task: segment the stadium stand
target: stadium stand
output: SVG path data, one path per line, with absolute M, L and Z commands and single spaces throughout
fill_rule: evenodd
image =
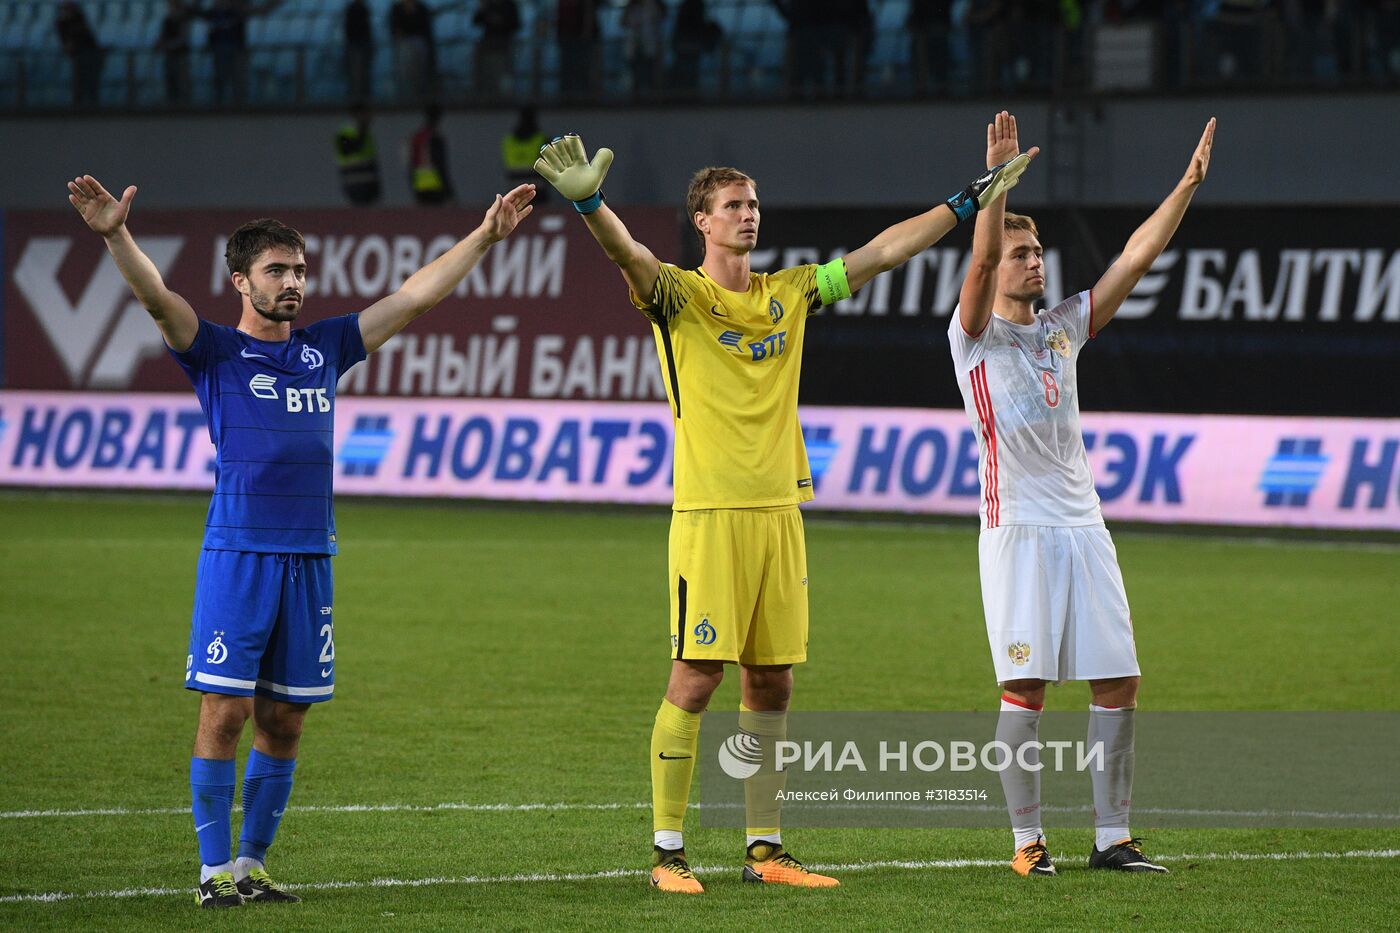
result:
M 583 92 L 562 80 L 553 28 L 554 2 L 518 2 L 521 23 L 499 91 L 485 92 L 473 87 L 473 60 L 479 31 L 473 20 L 478 3 L 436 0 L 434 23 L 437 71 L 436 95 L 441 101 L 510 106 L 527 99 L 547 103 L 560 98 L 628 101 L 693 97 L 762 101 L 838 97 L 889 99 L 972 95 L 1009 90 L 1030 94 L 1088 90 L 1143 91 L 1222 86 L 1252 88 L 1393 85 L 1400 81 L 1400 5 L 1386 0 L 1342 0 L 1331 19 L 1311 20 L 1298 4 L 1204 0 L 1090 0 L 1052 4 L 1023 0 L 921 4 L 920 0 L 864 0 L 823 6 L 837 24 L 832 32 L 791 33 L 779 7 L 806 21 L 804 0 L 708 0 L 705 13 L 723 33 L 701 62 L 699 88 L 682 88 L 672 81 L 675 56 L 671 35 L 678 3 L 666 3 L 661 81 L 643 94 L 633 87 L 627 61 L 626 0 L 600 1 L 595 66 Z M 340 108 L 346 101 L 341 0 L 289 0 L 247 22 L 248 106 L 293 98 L 297 103 Z M 79 3 L 103 51 L 99 105 L 111 109 L 160 109 L 166 106 L 162 54 L 155 47 L 166 5 L 162 0 L 85 0 Z M 53 28 L 57 4 L 40 0 L 0 0 L 0 110 L 66 109 L 73 100 L 72 65 Z M 372 74 L 372 101 L 379 105 L 406 104 L 395 85 L 394 57 L 387 26 L 391 0 L 368 0 L 377 47 Z M 206 22 L 196 17 L 190 29 L 192 94 L 185 106 L 209 108 L 214 67 Z M 946 63 L 946 80 L 929 81 L 922 75 L 910 9 L 952 18 L 932 41 L 930 56 Z

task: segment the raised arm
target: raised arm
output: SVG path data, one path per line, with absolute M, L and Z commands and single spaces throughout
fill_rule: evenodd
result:
M 361 313 L 359 322 L 362 339 L 368 353 L 376 350 L 415 319 L 429 310 L 449 294 L 476 265 L 493 244 L 507 237 L 531 211 L 535 187 L 525 183 L 503 196 L 498 194 L 478 228 L 436 259 L 410 276 L 396 292 L 382 299 Z
M 152 316 L 167 345 L 177 352 L 182 352 L 190 347 L 198 333 L 199 320 L 187 301 L 167 287 L 157 267 L 138 246 L 125 225 L 132 201 L 137 191 L 136 185 L 127 187 L 120 200 L 115 199 L 92 175 L 83 175 L 68 183 L 69 200 L 91 229 L 102 236 L 115 263 L 136 297 Z
M 998 266 L 1001 260 L 1005 207 L 1005 197 L 990 204 L 978 214 L 975 224 L 969 265 L 961 290 L 959 307 L 960 323 L 965 333 L 974 336 L 981 336 L 992 314 L 996 296 Z M 987 127 L 987 164 L 989 168 L 1019 155 L 1019 147 L 1016 118 L 1002 110 Z
M 957 224 L 999 200 L 1003 194 L 1015 185 L 1031 159 L 1039 152 L 1034 147 L 1030 152 L 989 168 L 964 189 L 931 210 L 887 228 L 868 243 L 845 257 L 845 269 L 850 292 L 856 291 L 880 273 L 894 269 L 937 242 Z
M 652 301 L 660 269 L 659 261 L 647 247 L 633 238 L 623 222 L 603 201 L 601 186 L 614 157 L 611 149 L 599 148 L 590 163 L 579 135 L 569 134 L 555 139 L 542 148 L 533 168 L 576 207 L 595 239 L 619 268 L 633 293 L 645 304 Z
M 1119 257 L 1093 286 L 1091 332 L 1096 333 L 1108 323 L 1140 280 L 1151 268 L 1177 229 L 1196 189 L 1206 176 L 1211 156 L 1216 121 L 1213 116 L 1207 124 L 1186 172 L 1174 190 L 1142 225 L 1132 234 Z

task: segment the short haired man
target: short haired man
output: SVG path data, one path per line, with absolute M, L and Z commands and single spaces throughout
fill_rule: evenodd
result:
M 591 233 L 624 275 L 634 304 L 652 323 L 675 429 L 674 505 L 669 562 L 671 673 L 666 695 L 656 717 L 650 750 L 654 812 L 654 864 L 650 883 L 660 891 L 699 894 L 703 889 L 686 862 L 682 832 L 702 714 L 730 662 L 741 666 L 741 726 L 763 746 L 783 736 L 794 665 L 806 659 L 808 616 L 806 553 L 799 503 L 813 498 L 813 484 L 797 414 L 798 378 L 808 313 L 849 296 L 873 278 L 918 254 L 1014 184 L 1031 156 L 993 168 L 946 202 L 888 229 L 844 258 L 762 274 L 749 271 L 761 219 L 756 181 L 736 168 L 704 168 L 693 177 L 687 197 L 687 212 L 705 250 L 702 265 L 694 271 L 659 262 L 603 201 L 601 184 L 614 155 L 601 148 L 590 164 L 580 138 L 569 134 L 544 146 L 535 167 L 583 215 Z M 783 848 L 772 787 L 761 793 L 746 784 L 748 840 L 743 880 L 809 887 L 835 887 L 838 881 L 807 870 Z
M 997 738 L 1016 750 L 1036 741 L 1047 681 L 1088 680 L 1092 690 L 1088 742 L 1103 744 L 1106 768 L 1091 771 L 1097 833 L 1089 867 L 1144 872 L 1167 871 L 1145 857 L 1128 827 L 1134 759 L 1134 713 L 1140 676 L 1130 615 L 1114 545 L 1104 525 L 1080 429 L 1076 363 L 1081 348 L 1105 327 L 1172 237 L 1208 168 L 1215 127 L 1210 119 L 1184 176 L 1170 195 L 1131 236 L 1119 257 L 1093 286 L 1038 314 L 1032 306 L 1045 292 L 1043 252 L 1035 222 L 995 204 L 976 219 L 971 260 L 948 336 L 967 415 L 979 440 L 979 472 L 982 489 L 979 561 L 986 625 L 1002 699 Z M 1000 773 L 1015 834 L 1014 870 L 1022 875 L 1055 875 L 1041 828 L 1038 758 L 1033 746 Z M 1002 111 L 987 128 L 987 161 L 993 165 L 1018 153 L 1016 119 Z
M 203 693 L 190 773 L 194 821 L 202 865 L 197 901 L 201 907 L 236 907 L 246 900 L 285 902 L 299 901 L 268 876 L 265 859 L 290 795 L 303 721 L 310 704 L 332 699 L 335 663 L 331 559 L 338 549 L 331 495 L 335 388 L 340 376 L 449 294 L 496 242 L 509 235 L 530 211 L 533 185 L 523 185 L 496 199 L 477 229 L 408 279 L 401 288 L 363 311 L 292 329 L 305 295 L 307 267 L 301 233 L 273 219 L 256 220 L 240 227 L 228 240 L 225 261 L 242 306 L 237 329 L 200 319 L 184 298 L 168 289 L 154 263 L 142 252 L 125 225 L 136 186 L 116 199 L 88 174 L 69 183 L 69 199 L 91 229 L 103 236 L 116 266 L 157 325 L 171 353 L 192 382 L 216 449 L 216 478 L 198 570 L 184 686 Z M 236 863 L 231 857 L 231 810 L 234 793 L 236 746 L 250 716 L 255 728 L 244 776 L 242 829 Z

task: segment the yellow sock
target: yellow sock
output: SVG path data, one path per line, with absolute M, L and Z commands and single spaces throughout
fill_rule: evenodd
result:
M 760 770 L 745 782 L 746 824 L 748 837 L 778 838 L 782 805 L 779 795 L 786 785 L 786 773 L 774 769 L 773 764 L 776 759 L 775 743 L 786 738 L 787 712 L 768 712 L 751 710 L 741 703 L 739 721 L 740 730 L 754 735 L 762 748 L 763 764 Z
M 651 759 L 654 823 L 655 831 L 681 831 L 688 802 L 698 745 L 701 714 L 688 712 L 663 699 L 656 716 L 651 743 Z

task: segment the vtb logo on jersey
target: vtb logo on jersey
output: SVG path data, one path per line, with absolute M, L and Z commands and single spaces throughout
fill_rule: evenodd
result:
M 248 385 L 254 396 L 259 398 L 273 400 L 279 398 L 275 387 L 276 383 L 276 377 L 263 373 L 259 373 L 250 378 Z
M 760 361 L 777 357 L 782 355 L 786 347 L 786 332 L 778 332 L 746 345 L 750 352 L 752 361 Z M 723 346 L 732 351 L 741 353 L 741 342 L 743 335 L 737 331 L 727 330 L 718 335 L 718 342 Z M 781 308 L 779 304 L 779 314 L 781 317 Z

